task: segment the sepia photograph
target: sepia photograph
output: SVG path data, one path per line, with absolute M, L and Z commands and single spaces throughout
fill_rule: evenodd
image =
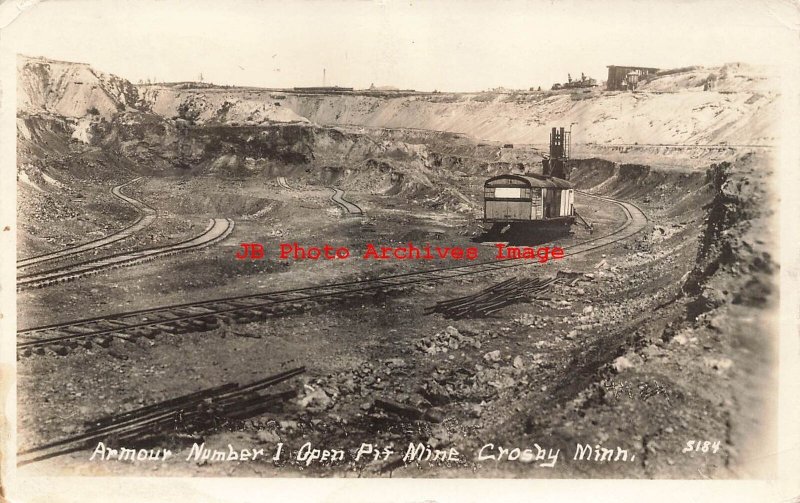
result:
M 797 476 L 798 308 L 796 215 L 800 7 L 794 2 L 678 1 L 256 1 L 56 0 L 2 3 L 2 280 L 2 496 L 10 501 L 186 501 L 250 501 L 247 487 L 302 487 L 329 501 L 362 501 L 312 484 L 367 484 L 373 501 L 450 501 L 441 490 L 467 491 L 458 501 L 515 500 L 549 487 L 549 497 L 570 502 L 577 486 L 612 492 L 634 481 L 665 484 L 656 496 L 674 501 L 690 484 L 724 481 L 715 496 L 737 501 L 790 501 L 800 496 Z M 220 489 L 200 496 L 179 491 L 207 481 Z

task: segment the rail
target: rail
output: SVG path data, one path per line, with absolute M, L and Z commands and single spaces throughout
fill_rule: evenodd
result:
M 208 226 L 200 235 L 175 243 L 166 246 L 142 249 L 134 251 L 116 254 L 101 258 L 82 262 L 34 274 L 21 276 L 17 280 L 17 290 L 43 287 L 76 279 L 110 269 L 133 265 L 158 258 L 204 247 L 220 241 L 228 236 L 234 228 L 234 222 L 230 219 L 211 219 Z
M 137 200 L 125 195 L 121 192 L 123 188 L 136 182 L 143 177 L 139 177 L 111 189 L 112 194 L 136 208 L 139 213 L 137 220 L 129 226 L 108 236 L 92 241 L 66 248 L 57 251 L 23 259 L 17 261 L 17 272 L 21 273 L 33 266 L 41 263 L 73 256 L 88 251 L 109 245 L 126 238 L 142 230 L 152 224 L 156 217 L 156 211 L 152 208 Z
M 223 298 L 158 307 L 24 329 L 17 331 L 18 339 L 17 346 L 18 355 L 25 357 L 50 351 L 63 355 L 80 346 L 89 347 L 94 343 L 103 346 L 115 338 L 130 340 L 139 337 L 153 338 L 157 335 L 209 330 L 219 327 L 221 322 L 234 323 L 262 320 L 281 315 L 305 310 L 315 303 L 326 301 L 360 298 L 372 292 L 402 290 L 420 284 L 443 281 L 464 276 L 499 272 L 529 265 L 529 261 L 518 259 L 504 259 L 416 271 L 373 278 Z M 607 200 L 620 207 L 625 214 L 625 222 L 610 233 L 583 241 L 565 252 L 565 256 L 573 256 L 605 247 L 636 234 L 644 228 L 648 218 L 636 205 L 607 197 L 583 193 L 589 197 Z
M 333 190 L 333 194 L 331 195 L 330 200 L 336 204 L 344 210 L 347 214 L 354 215 L 362 215 L 363 213 L 362 209 L 357 205 L 351 202 L 344 199 L 344 192 L 340 189 L 331 187 L 331 190 Z

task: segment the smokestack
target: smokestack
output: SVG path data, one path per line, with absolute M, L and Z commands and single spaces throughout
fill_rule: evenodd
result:
M 325 87 L 326 85 L 326 70 L 327 69 L 323 68 L 323 81 L 322 86 Z

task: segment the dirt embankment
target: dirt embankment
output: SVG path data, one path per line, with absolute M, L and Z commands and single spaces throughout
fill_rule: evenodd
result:
M 535 145 L 545 148 L 551 127 L 573 125 L 573 155 L 581 157 L 595 156 L 657 165 L 666 157 L 697 167 L 735 158 L 743 147 L 762 149 L 774 144 L 776 139 L 772 125 L 777 116 L 779 99 L 775 79 L 748 67 L 729 66 L 722 69 L 689 69 L 659 77 L 643 86 L 640 92 L 607 92 L 599 89 L 568 92 L 552 92 L 416 94 L 378 96 L 369 94 L 306 94 L 252 89 L 206 88 L 194 89 L 181 86 L 144 86 L 140 88 L 143 98 L 154 112 L 171 121 L 188 121 L 193 124 L 241 125 L 256 126 L 279 123 L 311 123 L 323 126 L 359 128 L 363 132 L 396 134 L 413 143 L 413 138 L 426 136 L 435 151 L 448 155 L 446 143 L 459 144 L 459 135 L 483 142 L 476 147 L 492 151 L 499 168 L 516 167 L 515 160 L 506 158 L 502 145 Z
M 427 131 L 468 136 L 486 143 L 511 144 L 546 145 L 550 127 L 574 125 L 574 155 L 584 157 L 594 155 L 618 160 L 621 155 L 639 155 L 638 163 L 657 164 L 659 155 L 685 159 L 697 166 L 734 158 L 741 153 L 741 145 L 764 147 L 775 143 L 774 122 L 779 107 L 776 78 L 763 69 L 739 64 L 730 64 L 717 68 L 690 67 L 662 73 L 642 85 L 638 92 L 607 92 L 599 88 L 590 90 L 493 93 L 405 93 L 396 95 L 368 93 L 315 94 L 244 88 L 193 87 L 189 85 L 161 85 L 139 86 L 140 93 L 149 108 L 168 120 L 185 120 L 199 124 L 258 125 L 291 122 L 308 122 L 328 126 L 399 130 L 407 137 Z M 702 146 L 686 150 L 691 145 Z
M 491 93 L 419 95 L 396 97 L 379 97 L 367 95 L 309 95 L 285 93 L 276 108 L 271 91 L 225 90 L 225 100 L 217 96 L 222 92 L 170 88 L 144 90 L 143 95 L 157 112 L 168 118 L 188 117 L 199 122 L 250 124 L 307 120 L 322 125 L 434 130 L 466 134 L 479 140 L 531 144 L 545 144 L 551 127 L 576 123 L 575 143 L 602 144 L 771 144 L 776 139 L 768 124 L 777 114 L 777 94 L 773 91 L 684 89 L 674 92 L 651 92 L 627 93 L 599 91 L 579 92 L 496 94 Z M 263 108 L 268 105 L 282 112 L 270 114 Z M 290 117 L 284 112 L 288 109 L 294 114 Z
M 108 119 L 126 110 L 143 109 L 147 105 L 141 99 L 136 87 L 123 78 L 97 71 L 86 64 L 51 60 L 43 58 L 31 58 L 20 56 L 18 60 L 18 109 L 30 113 L 46 113 L 73 118 L 96 116 Z
M 573 125 L 573 156 L 610 158 L 618 161 L 657 165 L 665 157 L 698 166 L 730 159 L 742 153 L 731 145 L 769 146 L 775 139 L 771 127 L 779 104 L 774 79 L 758 69 L 737 65 L 708 69 L 694 67 L 666 73 L 643 85 L 640 93 L 607 92 L 600 89 L 573 91 L 452 94 L 442 93 L 408 93 L 398 96 L 363 93 L 328 95 L 245 88 L 226 88 L 204 85 L 133 85 L 124 79 L 96 71 L 86 64 L 58 62 L 39 58 L 20 58 L 18 75 L 20 138 L 38 158 L 44 150 L 64 151 L 80 144 L 120 153 L 152 175 L 209 166 L 239 176 L 268 167 L 346 163 L 404 155 L 424 158 L 426 149 L 432 159 L 422 161 L 430 167 L 487 173 L 538 168 L 540 152 L 529 145 L 545 145 L 551 127 Z
M 639 202 L 647 205 L 649 211 L 668 218 L 677 218 L 686 221 L 691 221 L 703 213 L 702 207 L 710 201 L 711 185 L 706 172 L 680 168 L 660 169 L 648 165 L 627 163 L 617 163 L 603 159 L 591 158 L 570 160 L 569 164 L 572 170 L 571 179 L 577 189 Z
M 594 192 L 621 196 L 644 207 L 653 220 L 650 229 L 629 246 L 629 253 L 612 265 L 601 260 L 593 274 L 603 277 L 605 297 L 593 305 L 600 322 L 615 329 L 587 341 L 579 352 L 571 355 L 568 374 L 549 401 L 537 402 L 535 416 L 524 412 L 532 407 L 521 398 L 520 413 L 504 422 L 499 431 L 532 439 L 555 438 L 567 442 L 579 432 L 591 432 L 595 443 L 615 445 L 637 445 L 640 475 L 683 478 L 769 476 L 774 468 L 774 416 L 776 333 L 769 320 L 777 301 L 773 277 L 777 267 L 773 258 L 770 195 L 764 175 L 770 172 L 769 159 L 750 155 L 733 162 L 710 166 L 706 173 L 667 172 L 640 165 L 620 165 L 597 159 L 576 163 L 573 178 L 579 187 Z M 638 305 L 637 313 L 620 320 L 606 302 L 617 308 Z M 685 451 L 689 441 L 716 443 L 718 447 Z M 526 400 L 542 399 L 535 391 Z
M 711 390 L 721 397 L 727 416 L 724 430 L 730 451 L 725 463 L 736 476 L 774 476 L 777 447 L 775 432 L 777 381 L 775 374 L 778 348 L 776 314 L 779 299 L 776 278 L 779 266 L 776 261 L 777 244 L 774 214 L 775 196 L 768 185 L 773 170 L 767 159 L 749 155 L 736 161 L 712 166 L 707 175 L 714 188 L 714 198 L 708 206 L 695 264 L 682 288 L 686 301 L 687 321 L 665 336 L 685 347 L 686 353 L 695 355 L 694 361 L 714 370 L 721 380 L 713 383 Z
M 735 303 L 762 307 L 766 302 L 772 289 L 772 276 L 775 272 L 774 253 L 771 224 L 772 213 L 768 193 L 760 180 L 764 166 L 755 167 L 756 162 L 751 155 L 734 164 L 726 163 L 715 165 L 710 169 L 707 176 L 715 189 L 715 196 L 708 208 L 708 215 L 696 263 L 685 285 L 686 294 L 697 296 L 691 315 L 697 316 L 726 303 Z M 747 279 L 727 285 L 733 277 L 741 279 L 743 275 Z
M 731 144 L 771 144 L 774 139 L 767 122 L 760 119 L 763 114 L 775 118 L 776 108 L 774 96 L 751 103 L 752 93 L 687 92 L 670 94 L 592 93 L 578 97 L 572 94 L 497 96 L 490 100 L 478 101 L 476 95 L 455 95 L 450 99 L 423 97 L 384 99 L 354 96 L 293 97 L 286 102 L 301 115 L 318 124 L 354 124 L 381 127 L 418 128 L 465 133 L 479 139 L 531 144 L 546 143 L 551 126 L 579 123 L 575 139 L 581 143 L 666 144 L 716 143 L 725 141 Z

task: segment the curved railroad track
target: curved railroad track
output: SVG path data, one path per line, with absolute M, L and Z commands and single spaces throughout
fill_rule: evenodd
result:
M 137 200 L 123 194 L 121 189 L 138 181 L 143 177 L 138 177 L 130 181 L 112 188 L 113 195 L 131 205 L 139 212 L 139 216 L 133 224 L 119 231 L 99 239 L 66 248 L 58 251 L 18 260 L 17 265 L 18 274 L 22 273 L 34 266 L 42 263 L 59 259 L 69 258 L 82 253 L 106 246 L 126 238 L 142 230 L 152 224 L 156 217 L 156 210 Z
M 279 186 L 288 190 L 293 190 L 293 189 L 288 183 L 285 177 L 281 176 L 277 178 L 277 182 Z
M 348 215 L 363 215 L 362 209 L 357 205 L 348 201 L 343 198 L 345 192 L 340 189 L 333 187 L 329 188 L 334 191 L 330 198 L 330 200 L 336 204 L 345 211 Z
M 68 354 L 72 348 L 97 346 L 106 347 L 116 338 L 130 341 L 140 337 L 152 339 L 161 334 L 174 334 L 215 329 L 222 323 L 232 324 L 263 320 L 276 316 L 307 310 L 314 304 L 324 301 L 360 298 L 369 293 L 399 291 L 419 284 L 442 281 L 452 278 L 500 271 L 530 265 L 530 261 L 519 259 L 489 261 L 390 275 L 372 279 L 359 280 L 224 298 L 153 308 L 19 330 L 17 345 L 18 356 L 26 357 L 35 354 L 45 354 L 49 351 L 59 355 Z M 564 251 L 567 257 L 596 250 L 632 236 L 644 228 L 648 220 L 643 211 L 633 204 L 606 197 L 583 193 L 587 196 L 612 202 L 624 211 L 626 221 L 612 232 L 581 242 Z
M 161 257 L 167 256 L 208 246 L 225 238 L 231 233 L 234 227 L 234 222 L 230 219 L 211 219 L 205 230 L 197 236 L 169 245 L 126 252 L 86 261 L 28 275 L 18 276 L 17 281 L 17 290 L 43 287 L 72 280 L 100 272 L 105 270 L 134 265 Z

